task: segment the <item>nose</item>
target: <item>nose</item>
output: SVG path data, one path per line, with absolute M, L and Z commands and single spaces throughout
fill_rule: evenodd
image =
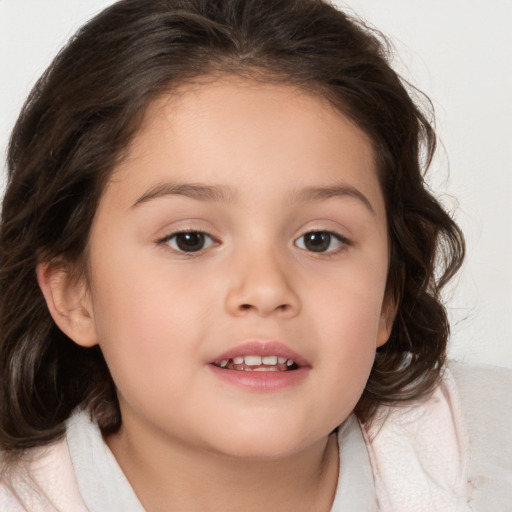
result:
M 230 285 L 226 299 L 226 308 L 231 315 L 240 316 L 254 314 L 263 317 L 274 315 L 285 318 L 290 318 L 298 314 L 301 306 L 299 296 L 293 286 L 289 265 L 284 262 L 280 262 L 276 255 L 265 253 L 258 251 L 244 256 L 240 255 L 236 264 L 230 267 Z

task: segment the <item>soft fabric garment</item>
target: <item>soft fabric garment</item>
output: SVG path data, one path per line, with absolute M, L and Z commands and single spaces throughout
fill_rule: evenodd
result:
M 455 364 L 445 371 L 442 383 L 428 399 L 401 407 L 381 407 L 371 427 L 361 427 L 352 414 L 338 430 L 340 465 L 338 485 L 331 512 L 355 511 L 360 512 L 441 512 L 445 511 L 504 512 L 512 509 L 512 371 L 492 367 L 471 367 Z M 85 412 L 77 412 L 68 420 L 66 438 L 45 448 L 34 449 L 7 474 L 2 476 L 0 487 L 0 512 L 143 512 L 143 508 L 113 455 L 105 443 L 97 426 Z
M 372 465 L 376 490 L 379 502 L 379 509 L 383 512 L 420 512 L 425 511 L 448 512 L 467 512 L 471 510 L 468 504 L 470 493 L 468 481 L 469 453 L 469 438 L 457 388 L 451 373 L 446 369 L 442 382 L 429 399 L 419 403 L 414 407 L 403 408 L 393 407 L 382 407 L 368 429 L 362 426 Z

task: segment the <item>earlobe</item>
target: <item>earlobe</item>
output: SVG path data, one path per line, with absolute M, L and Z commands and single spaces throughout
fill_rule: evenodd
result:
M 42 263 L 37 266 L 37 276 L 38 282 L 44 296 L 50 313 L 57 326 L 70 338 L 79 345 L 86 347 L 97 345 L 97 339 L 93 313 L 90 298 L 83 280 L 77 282 L 63 265 L 52 263 Z
M 388 294 L 384 299 L 379 322 L 379 334 L 378 332 L 376 347 L 379 347 L 385 344 L 388 340 L 391 334 L 393 326 L 394 321 L 397 313 L 398 305 L 396 301 Z

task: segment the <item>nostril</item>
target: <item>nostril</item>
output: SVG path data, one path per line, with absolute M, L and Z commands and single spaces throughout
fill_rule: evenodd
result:
M 253 305 L 246 303 L 242 304 L 240 304 L 239 309 L 242 311 L 248 311 L 254 309 L 252 308 L 257 309 Z M 275 309 L 275 311 L 281 311 L 286 312 L 289 308 L 290 310 L 290 305 L 288 304 L 279 304 Z

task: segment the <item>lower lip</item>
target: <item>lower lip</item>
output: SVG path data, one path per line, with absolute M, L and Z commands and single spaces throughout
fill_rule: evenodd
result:
M 309 367 L 301 367 L 295 370 L 283 371 L 250 371 L 223 369 L 211 364 L 207 365 L 216 376 L 228 383 L 251 391 L 262 392 L 272 392 L 281 390 L 298 384 L 305 379 L 309 372 Z

